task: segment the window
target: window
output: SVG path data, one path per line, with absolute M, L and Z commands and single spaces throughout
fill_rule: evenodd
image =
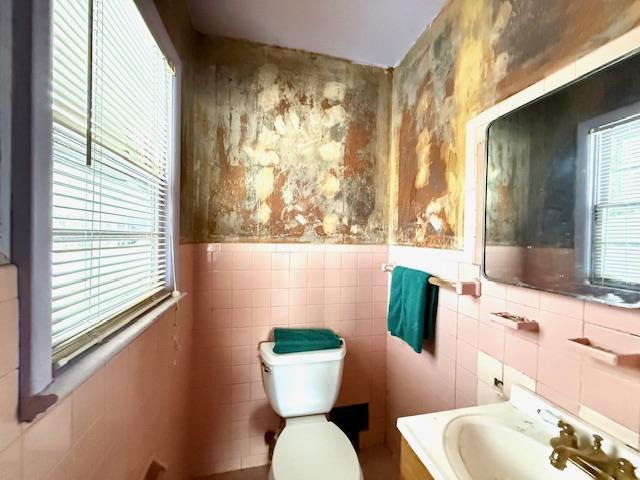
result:
M 592 170 L 592 210 L 590 280 L 595 284 L 635 289 L 640 288 L 640 113 L 590 130 L 589 135 L 590 162 Z
M 53 5 L 53 38 L 52 97 L 53 101 L 52 192 L 52 342 L 54 363 L 59 366 L 133 320 L 146 310 L 168 296 L 169 222 L 168 198 L 171 145 L 173 74 L 171 67 L 155 41 L 133 0 L 54 0 Z

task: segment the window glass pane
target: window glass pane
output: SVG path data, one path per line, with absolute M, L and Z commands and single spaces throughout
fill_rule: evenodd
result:
M 67 357 L 104 334 L 107 325 L 122 326 L 116 321 L 133 308 L 143 305 L 164 292 L 167 254 L 167 181 L 170 146 L 172 71 L 132 0 L 55 0 L 53 12 L 53 183 L 52 320 L 54 357 Z
M 640 119 L 636 116 L 601 128 L 591 134 L 593 157 L 596 166 L 594 192 L 594 219 L 591 272 L 593 281 L 602 284 L 640 284 Z

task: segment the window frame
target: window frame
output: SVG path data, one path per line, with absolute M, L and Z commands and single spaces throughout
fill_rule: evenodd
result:
M 630 105 L 610 111 L 587 120 L 578 125 L 577 133 L 576 190 L 575 223 L 576 279 L 595 287 L 624 290 L 638 290 L 629 288 L 629 284 L 609 282 L 602 284 L 593 283 L 592 269 L 593 241 L 593 223 L 596 167 L 591 160 L 592 156 L 590 140 L 591 131 L 634 115 L 640 114 L 640 101 Z
M 171 128 L 167 212 L 169 222 L 165 237 L 168 246 L 165 279 L 166 288 L 174 294 L 115 333 L 104 342 L 93 347 L 72 360 L 64 368 L 54 369 L 52 360 L 51 287 L 52 108 L 51 104 L 52 26 L 52 0 L 23 0 L 14 3 L 14 38 L 13 59 L 20 58 L 20 62 L 13 61 L 12 139 L 13 143 L 12 162 L 14 174 L 12 178 L 13 205 L 12 242 L 13 262 L 17 265 L 20 302 L 20 386 L 19 418 L 23 421 L 32 421 L 40 413 L 66 396 L 151 325 L 158 317 L 179 300 L 175 275 L 178 257 L 181 113 L 182 62 L 165 27 L 153 0 L 133 0 L 160 48 L 175 70 L 173 81 L 173 115 Z

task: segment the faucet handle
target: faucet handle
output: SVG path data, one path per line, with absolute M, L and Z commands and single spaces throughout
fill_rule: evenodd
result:
M 619 458 L 616 462 L 614 476 L 615 480 L 639 480 L 635 473 L 636 468 L 631 462 L 624 458 Z
M 594 434 L 592 435 L 593 439 L 593 448 L 594 450 L 598 450 L 601 449 L 602 442 L 604 438 L 597 434 Z
M 559 420 L 557 425 L 561 430 L 561 435 L 571 435 L 575 434 L 575 430 L 574 427 L 567 423 L 561 420 Z

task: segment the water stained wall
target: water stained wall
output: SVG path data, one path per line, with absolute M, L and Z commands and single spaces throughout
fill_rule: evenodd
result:
M 567 63 L 622 34 L 640 23 L 640 2 L 632 0 L 452 0 L 417 42 L 394 72 L 391 154 L 391 217 L 390 237 L 391 243 L 461 249 L 463 233 L 463 197 L 466 124 L 469 119 L 512 94 L 538 81 Z
M 196 44 L 193 67 L 193 109 L 189 153 L 182 161 L 182 194 L 183 240 L 195 242 L 220 241 L 384 243 L 387 237 L 388 132 L 391 82 L 389 73 L 382 69 L 300 51 L 272 47 L 233 40 L 199 36 Z

